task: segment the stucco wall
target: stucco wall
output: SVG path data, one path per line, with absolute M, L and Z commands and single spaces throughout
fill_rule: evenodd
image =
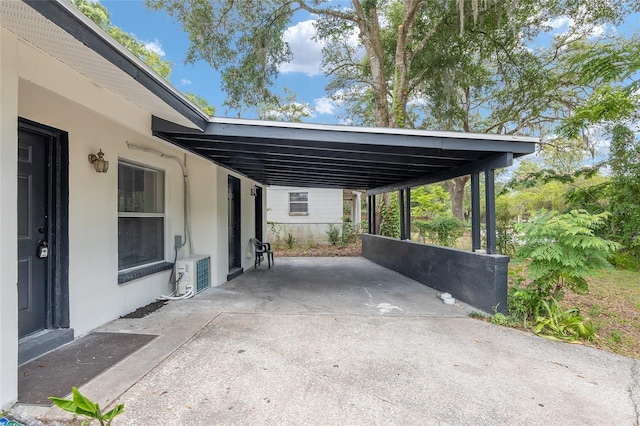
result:
M 267 221 L 271 224 L 268 228 L 268 241 L 274 241 L 286 238 L 286 234 L 290 232 L 298 242 L 305 242 L 311 238 L 317 241 L 325 241 L 329 224 L 341 225 L 343 213 L 343 191 L 339 189 L 311 188 L 288 187 L 272 186 L 267 189 L 268 196 L 267 209 Z M 308 215 L 289 215 L 289 196 L 289 192 L 308 192 Z
M 18 329 L 17 298 L 17 232 L 16 228 L 17 218 L 17 210 L 15 202 L 17 198 L 17 115 L 18 101 L 17 72 L 17 38 L 13 35 L 0 28 L 0 227 L 0 343 L 0 407 L 5 407 L 17 398 Z
M 155 300 L 158 295 L 170 293 L 174 288 L 169 283 L 170 270 L 118 285 L 118 225 L 117 196 L 118 160 L 125 160 L 162 170 L 165 174 L 165 261 L 174 261 L 174 235 L 185 235 L 183 210 L 184 186 L 182 169 L 177 161 L 148 152 L 132 150 L 127 147 L 127 142 L 152 149 L 185 160 L 189 177 L 191 222 L 194 254 L 211 254 L 212 285 L 224 283 L 228 271 L 226 179 L 228 171 L 200 157 L 189 154 L 151 136 L 151 114 L 132 103 L 93 83 L 85 77 L 47 56 L 2 30 L 0 42 L 0 201 L 0 243 L 2 272 L 0 276 L 0 375 L 0 407 L 9 404 L 17 398 L 17 354 L 18 350 L 17 309 L 16 193 L 17 179 L 17 122 L 20 117 L 67 132 L 69 143 L 69 298 L 70 324 L 78 337 L 107 322 Z M 256 183 L 242 176 L 242 241 L 245 248 L 255 229 L 254 206 L 249 190 Z M 87 155 L 102 149 L 111 165 L 107 174 L 97 174 L 87 160 Z M 251 252 L 243 254 L 243 266 L 252 265 Z M 178 258 L 189 255 L 185 246 L 180 250 Z
M 155 296 L 169 292 L 168 271 L 119 285 L 117 281 L 118 269 L 118 254 L 117 167 L 119 158 L 165 171 L 165 260 L 172 260 L 173 235 L 182 234 L 183 223 L 182 212 L 182 174 L 178 162 L 148 153 L 129 150 L 126 141 L 162 150 L 169 155 L 182 155 L 178 151 L 162 146 L 151 138 L 122 127 L 80 106 L 29 82 L 21 80 L 19 88 L 19 116 L 68 132 L 69 143 L 69 263 L 70 325 L 79 336 L 119 315 L 124 314 L 153 300 Z M 110 171 L 105 174 L 97 174 L 87 160 L 87 154 L 98 152 L 101 148 L 110 162 Z
M 253 265 L 253 249 L 249 239 L 255 236 L 255 197 L 251 196 L 251 188 L 255 186 L 255 182 L 235 173 L 229 171 L 223 168 L 218 168 L 217 185 L 217 199 L 218 205 L 217 209 L 218 221 L 218 264 L 216 283 L 224 283 L 229 272 L 228 227 L 228 176 L 232 176 L 240 179 L 240 202 L 242 214 L 241 217 L 241 235 L 240 239 L 241 245 L 240 254 L 241 264 L 242 268 L 246 269 Z

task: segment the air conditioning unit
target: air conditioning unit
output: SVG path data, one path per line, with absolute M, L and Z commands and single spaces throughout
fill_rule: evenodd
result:
M 196 294 L 210 287 L 210 256 L 206 255 L 195 255 L 190 257 L 177 260 L 176 265 L 176 278 L 178 281 L 176 287 L 176 296 L 181 296 L 187 293 L 189 287 L 193 288 L 193 293 Z

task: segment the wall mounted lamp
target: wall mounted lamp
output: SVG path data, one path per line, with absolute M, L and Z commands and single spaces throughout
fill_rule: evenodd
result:
M 258 189 L 257 186 L 253 186 L 251 189 L 251 196 L 255 197 L 256 196 L 257 196 Z
M 88 161 L 94 166 L 96 173 L 106 173 L 108 169 L 109 165 L 109 161 L 104 160 L 104 154 L 101 150 L 96 154 L 90 154 L 88 157 Z

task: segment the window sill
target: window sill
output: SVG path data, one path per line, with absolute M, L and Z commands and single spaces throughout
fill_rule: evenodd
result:
M 303 212 L 295 213 L 291 213 L 290 211 L 289 216 L 309 216 L 309 213 L 301 213 Z
M 173 268 L 173 263 L 167 262 L 160 263 L 125 272 L 120 272 L 118 275 L 118 284 L 122 284 L 131 281 L 141 278 Z

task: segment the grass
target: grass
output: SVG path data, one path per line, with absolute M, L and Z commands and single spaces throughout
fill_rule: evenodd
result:
M 602 271 L 588 278 L 589 291 L 586 295 L 567 294 L 562 302 L 565 307 L 578 307 L 582 313 L 591 318 L 597 329 L 597 336 L 591 344 L 605 350 L 640 359 L 640 273 L 613 269 Z
M 361 239 L 357 238 L 357 242 L 344 245 L 340 244 L 333 245 L 327 244 L 319 244 L 315 242 L 304 244 L 297 243 L 290 247 L 283 243 L 272 243 L 275 257 L 356 257 L 361 256 Z

